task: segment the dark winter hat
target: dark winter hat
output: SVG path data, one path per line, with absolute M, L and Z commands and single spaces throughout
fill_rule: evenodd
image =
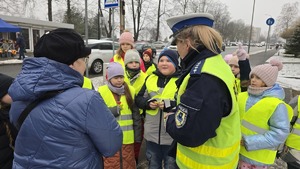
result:
M 177 68 L 179 63 L 178 60 L 179 56 L 177 52 L 173 50 L 168 49 L 163 51 L 162 51 L 159 56 L 158 58 L 158 62 L 162 56 L 164 56 L 168 57 L 168 58 L 173 64 L 175 68 Z
M 8 92 L 8 90 L 14 79 L 11 77 L 0 73 L 0 101 Z
M 34 57 L 45 57 L 55 61 L 69 65 L 70 65 L 79 58 L 86 57 L 91 53 L 91 49 L 88 47 L 86 47 L 82 38 L 77 32 L 71 29 L 68 29 L 60 28 L 49 32 L 45 33 L 38 41 L 34 48 Z
M 143 55 L 146 54 L 151 58 L 153 57 L 152 54 L 152 50 L 153 49 L 149 48 L 143 52 Z

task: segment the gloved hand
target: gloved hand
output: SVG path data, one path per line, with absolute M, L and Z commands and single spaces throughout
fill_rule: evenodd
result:
M 240 60 L 244 60 L 249 59 L 249 55 L 247 53 L 243 48 L 241 43 L 239 43 L 238 46 L 238 50 L 236 51 L 238 59 Z

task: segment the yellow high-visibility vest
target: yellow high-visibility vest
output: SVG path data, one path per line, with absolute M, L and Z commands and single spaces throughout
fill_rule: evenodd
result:
M 289 135 L 285 144 L 289 147 L 299 150 L 300 150 L 300 96 L 298 96 L 298 105 L 297 103 L 298 109 L 298 114 L 297 118 L 298 117 L 295 123 L 292 128 L 290 135 Z
M 286 105 L 289 120 L 291 120 L 293 113 L 292 108 L 281 100 L 277 98 L 273 97 L 266 97 L 262 99 L 255 104 L 246 112 L 246 103 L 249 96 L 247 92 L 239 93 L 238 100 L 241 116 L 241 130 L 243 135 L 249 135 L 262 134 L 266 133 L 269 129 L 268 121 L 276 109 L 279 104 L 283 104 Z M 251 151 L 247 151 L 245 147 L 241 146 L 240 154 L 248 158 L 261 163 L 268 164 L 273 164 L 275 160 L 277 151 L 277 147 L 272 149 L 264 149 Z
M 92 82 L 90 79 L 84 76 L 84 80 L 82 88 L 91 89 L 93 89 Z
M 147 76 L 147 74 L 141 70 L 140 69 L 140 73 L 139 77 L 135 80 L 133 84 L 131 84 L 129 79 L 125 71 L 124 81 L 128 84 L 132 86 L 135 90 L 135 95 L 137 95 L 141 89 L 144 83 Z
M 120 110 L 120 116 L 116 117 L 117 122 L 118 122 L 122 130 L 123 134 L 123 144 L 130 144 L 134 143 L 134 135 L 133 124 L 132 113 L 127 103 L 125 95 L 121 95 L 120 101 L 120 105 L 117 104 L 114 97 L 112 92 L 110 90 L 107 85 L 103 85 L 105 86 L 100 86 L 98 89 L 98 91 L 101 95 L 108 108 L 116 108 Z M 132 97 L 133 99 L 134 97 L 134 88 L 133 88 L 130 86 L 129 86 Z
M 174 96 L 177 90 L 176 81 L 179 78 L 175 77 L 171 78 L 164 88 L 162 89 L 157 86 L 158 76 L 153 74 L 147 78 L 146 84 L 146 88 L 148 93 L 152 99 L 156 99 L 159 101 L 166 100 L 166 99 L 170 100 L 174 100 Z M 146 113 L 153 116 L 157 114 L 159 110 L 159 108 L 158 108 L 154 110 L 146 110 Z
M 206 73 L 217 77 L 223 81 L 227 86 L 228 90 L 230 91 L 232 103 L 232 109 L 229 115 L 222 118 L 220 125 L 216 131 L 216 136 L 208 140 L 203 144 L 199 146 L 194 148 L 185 146 L 178 143 L 177 146 L 177 152 L 176 161 L 179 168 L 187 168 L 194 169 L 198 168 L 213 169 L 236 169 L 238 163 L 240 146 L 241 133 L 238 107 L 234 90 L 234 82 L 235 78 L 232 73 L 230 69 L 226 63 L 223 59 L 221 55 L 219 55 L 206 59 L 202 68 L 199 73 Z M 184 79 L 178 91 L 178 95 L 177 99 L 178 105 L 180 102 L 180 97 L 185 91 L 190 77 L 189 73 Z M 191 71 L 197 70 L 197 66 L 201 65 L 202 60 L 193 67 Z
M 156 69 L 155 65 L 153 63 L 146 71 L 146 73 L 148 76 L 152 74 L 153 74 L 153 73 Z
M 122 57 L 117 54 L 116 54 L 113 56 L 114 62 L 120 63 L 122 66 L 125 71 L 125 65 L 123 60 Z

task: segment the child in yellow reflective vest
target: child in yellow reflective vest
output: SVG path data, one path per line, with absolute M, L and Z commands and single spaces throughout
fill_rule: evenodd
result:
M 100 86 L 98 90 L 107 106 L 115 117 L 121 128 L 123 133 L 123 142 L 122 147 L 119 152 L 112 157 L 106 158 L 104 160 L 104 168 L 136 168 L 136 164 L 134 150 L 134 142 L 141 142 L 141 121 L 139 112 L 138 108 L 134 105 L 134 97 L 135 91 L 133 87 L 124 82 L 124 70 L 121 64 L 114 62 L 110 62 L 107 68 L 107 77 L 108 81 L 106 85 Z
M 150 48 L 146 50 L 143 53 L 143 54 L 142 58 L 146 69 L 146 73 L 147 75 L 151 75 L 156 69 L 157 65 L 153 62 L 153 58 L 152 49 Z
M 246 91 L 249 84 L 249 74 L 251 70 L 250 65 L 249 59 L 249 55 L 247 53 L 243 48 L 241 43 L 240 43 L 237 51 L 236 51 L 232 54 L 225 55 L 224 60 L 227 62 L 231 69 L 236 79 L 235 80 L 235 85 L 237 93 L 243 92 Z
M 299 95 L 295 97 L 289 102 L 289 105 L 294 108 L 293 113 L 294 113 L 291 122 L 292 127 L 291 132 L 286 141 L 285 145 L 286 145 L 284 150 L 283 151 L 284 156 L 283 154 L 281 157 L 286 163 L 287 161 L 287 168 L 290 169 L 299 169 L 300 167 L 300 95 Z
M 146 140 L 146 155 L 149 162 L 149 168 L 176 168 L 175 160 L 176 159 L 168 155 L 169 150 L 173 141 L 173 140 L 170 136 L 166 131 L 164 124 L 164 112 L 170 112 L 176 105 L 174 98 L 177 88 L 175 83 L 179 76 L 178 69 L 178 55 L 176 51 L 170 50 L 166 50 L 161 52 L 158 59 L 157 70 L 147 77 L 144 84 L 142 88 L 136 97 L 136 101 L 135 101 L 139 108 L 145 109 L 145 119 L 144 130 L 145 128 L 144 137 Z
M 240 159 L 238 169 L 261 169 L 266 168 L 274 163 L 276 157 L 277 147 L 285 141 L 289 133 L 290 123 L 289 125 L 290 119 L 287 106 L 283 100 L 285 95 L 282 87 L 275 83 L 278 75 L 278 71 L 282 69 L 282 64 L 280 61 L 272 59 L 269 64 L 265 64 L 254 67 L 250 73 L 250 85 L 247 92 L 240 93 L 238 97 L 238 102 L 241 115 L 241 127 L 242 135 L 240 155 Z

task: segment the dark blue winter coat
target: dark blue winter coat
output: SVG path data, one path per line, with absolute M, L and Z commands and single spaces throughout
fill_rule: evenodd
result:
M 47 100 L 41 102 L 33 109 L 25 120 L 19 131 L 16 141 L 14 157 L 13 168 L 60 168 L 65 169 L 70 168 L 87 169 L 102 168 L 103 165 L 102 156 L 112 156 L 119 150 L 122 144 L 122 132 L 118 124 L 101 97 L 98 92 L 91 90 L 81 88 L 83 81 L 83 76 L 79 73 L 66 65 L 42 57 L 40 58 L 31 58 L 25 59 L 21 72 L 16 78 L 9 90 L 9 94 L 13 100 L 12 106 L 10 112 L 11 121 L 15 124 L 26 105 L 46 92 L 56 90 L 63 90 L 63 92 Z

